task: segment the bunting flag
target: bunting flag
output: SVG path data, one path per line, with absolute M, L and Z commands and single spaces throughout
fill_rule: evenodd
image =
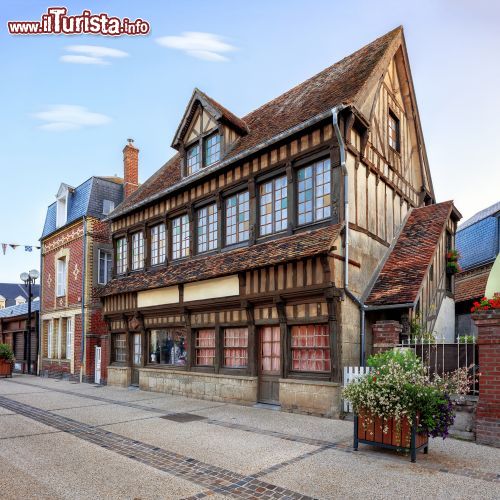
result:
M 27 252 L 33 252 L 33 248 L 38 250 L 42 248 L 39 246 L 30 245 L 26 245 L 7 243 L 1 243 L 1 244 L 3 255 L 6 255 L 6 253 L 9 246 L 12 250 L 16 250 L 19 247 L 24 247 L 24 251 Z

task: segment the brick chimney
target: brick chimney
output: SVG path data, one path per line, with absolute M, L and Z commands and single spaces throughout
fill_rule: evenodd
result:
M 124 198 L 129 197 L 138 187 L 138 158 L 139 150 L 133 144 L 133 139 L 128 139 L 128 143 L 123 150 L 124 172 Z

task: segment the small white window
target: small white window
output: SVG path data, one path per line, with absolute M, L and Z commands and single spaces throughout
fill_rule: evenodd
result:
M 127 261 L 128 257 L 127 252 L 127 240 L 124 236 L 116 241 L 116 270 L 117 274 L 124 274 L 127 270 Z
M 20 296 L 18 296 L 15 300 L 16 305 L 18 305 L 26 303 L 26 299 L 24 297 Z
M 111 252 L 106 251 L 99 249 L 98 254 L 99 252 L 98 273 L 98 284 L 104 285 L 111 279 L 112 267 L 112 257 Z
M 2 309 L 6 307 L 6 301 L 5 296 L 4 298 L 1 294 L 0 296 L 0 309 Z
M 73 319 L 72 317 L 68 317 L 66 323 L 66 359 L 70 359 L 72 358 L 73 348 Z
M 57 297 L 62 297 L 66 295 L 66 259 L 62 258 L 57 260 Z
M 132 269 L 135 270 L 142 269 L 144 265 L 144 237 L 142 232 L 139 232 L 132 235 Z
M 104 215 L 108 215 L 110 213 L 114 210 L 115 206 L 114 202 L 109 200 L 104 199 L 103 202 L 103 213 Z
M 57 228 L 61 227 L 65 225 L 67 221 L 67 193 L 66 195 L 61 197 L 57 199 L 57 207 L 56 222 L 56 226 Z

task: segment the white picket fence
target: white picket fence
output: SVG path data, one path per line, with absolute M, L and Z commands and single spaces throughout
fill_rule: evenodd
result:
M 370 367 L 344 367 L 344 378 L 343 376 L 344 387 L 357 378 L 366 374 L 370 372 Z M 345 413 L 352 413 L 352 408 L 350 402 L 347 400 L 343 400 L 343 409 Z

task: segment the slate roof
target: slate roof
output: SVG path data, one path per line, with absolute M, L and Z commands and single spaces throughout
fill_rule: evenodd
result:
M 15 299 L 19 296 L 23 296 L 27 301 L 28 297 L 27 287 L 26 289 L 23 284 L 11 283 L 0 283 L 0 295 L 6 299 L 6 307 L 13 306 L 15 305 Z M 32 289 L 33 297 L 35 298 L 39 296 L 40 289 L 40 285 L 36 284 L 32 285 Z
M 377 66 L 383 59 L 391 45 L 402 34 L 402 28 L 398 27 L 281 95 L 241 118 L 249 132 L 238 139 L 224 160 L 226 162 L 245 152 L 314 117 L 330 110 L 336 105 L 352 103 L 361 92 Z M 148 202 L 153 198 L 161 196 L 166 189 L 172 187 L 181 180 L 180 167 L 180 157 L 177 153 L 118 207 L 110 217 L 115 218 L 134 208 L 139 204 Z M 193 180 L 197 179 L 208 172 L 201 171 Z M 207 96 L 215 105 L 223 108 L 220 104 Z
M 23 303 L 25 304 L 21 304 L 3 308 L 5 309 L 0 309 L 0 318 L 11 318 L 28 314 L 28 303 Z M 40 310 L 40 300 L 33 300 L 31 308 L 33 313 Z
M 84 216 L 93 216 L 101 219 L 107 216 L 103 214 L 103 201 L 104 199 L 114 202 L 115 207 L 119 205 L 123 199 L 123 182 L 121 178 L 115 177 L 109 177 L 93 176 L 69 192 L 68 199 L 68 208 L 67 225 Z M 48 207 L 42 235 L 42 239 L 48 236 L 60 228 L 56 228 L 56 218 L 57 202 L 55 202 Z
M 478 270 L 470 272 L 457 274 L 455 278 L 455 292 L 454 294 L 456 303 L 467 301 L 480 299 L 484 296 L 488 279 L 492 266 L 492 264 Z
M 441 203 L 413 209 L 409 215 L 396 243 L 377 278 L 365 302 L 369 306 L 402 304 L 415 302 L 433 256 L 438 242 L 453 208 L 453 201 L 446 201 Z
M 499 252 L 500 236 L 500 201 L 493 205 L 479 212 L 463 223 L 456 232 L 456 247 L 460 254 L 459 264 L 463 270 L 470 269 L 494 261 Z
M 337 224 L 283 238 L 238 249 L 172 263 L 159 269 L 135 273 L 128 276 L 111 280 L 100 292 L 100 296 L 151 289 L 224 276 L 269 265 L 274 265 L 329 252 L 343 225 Z

